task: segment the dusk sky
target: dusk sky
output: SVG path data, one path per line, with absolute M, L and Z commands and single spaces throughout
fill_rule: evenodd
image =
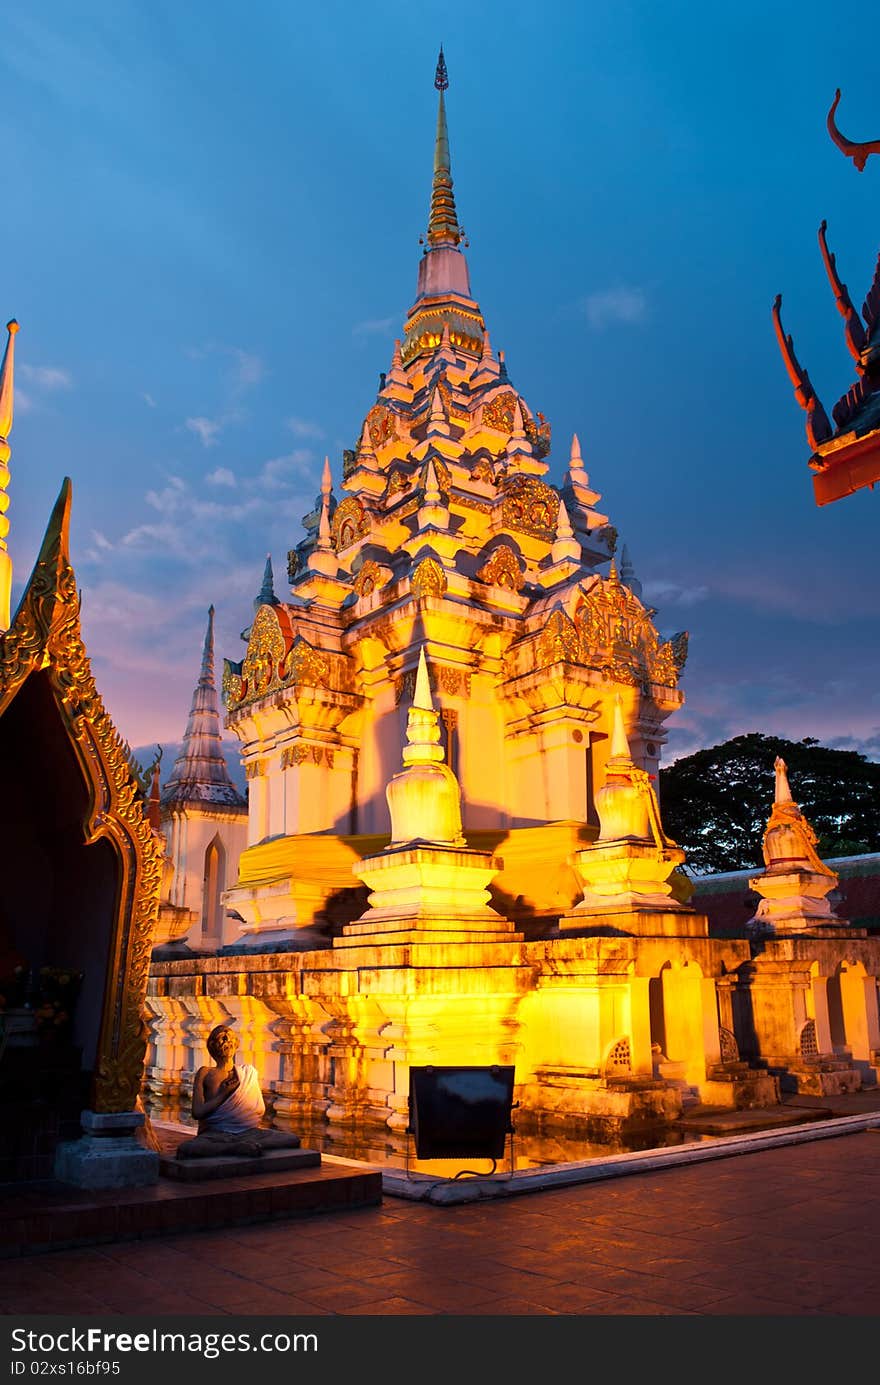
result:
M 770 305 L 783 292 L 783 321 L 827 411 L 856 378 L 815 239 L 823 217 L 842 278 L 861 307 L 880 247 L 880 155 L 860 174 L 829 140 L 824 117 L 840 85 L 839 125 L 852 140 L 880 138 L 880 107 L 864 9 L 815 3 L 496 3 L 436 7 L 398 3 L 102 3 L 7 7 L 1 52 L 4 207 L 0 231 L 0 314 L 19 319 L 9 518 L 17 602 L 64 475 L 73 477 L 72 558 L 82 592 L 84 632 L 98 685 L 119 728 L 134 746 L 178 742 L 187 718 L 209 603 L 217 607 L 217 655 L 240 659 L 267 552 L 272 552 L 278 596 L 287 596 L 286 557 L 314 500 L 326 452 L 340 493 L 342 449 L 354 446 L 413 295 L 431 182 L 437 46 L 445 46 L 453 178 L 475 294 L 514 383 L 553 426 L 550 480 L 560 484 L 576 430 L 591 479 L 629 551 L 662 634 L 690 630 L 685 709 L 672 719 L 666 760 L 749 730 L 818 740 L 880 757 L 880 608 L 877 577 L 879 495 L 866 490 L 820 510 L 814 504 L 804 424 L 774 341 Z

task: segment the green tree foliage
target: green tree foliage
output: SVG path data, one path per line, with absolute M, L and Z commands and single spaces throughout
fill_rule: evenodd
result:
M 745 869 L 763 865 L 762 837 L 774 795 L 774 761 L 778 755 L 786 762 L 792 795 L 819 837 L 819 854 L 826 858 L 880 851 L 880 766 L 858 752 L 830 749 L 809 738 L 798 742 L 752 732 L 682 758 L 660 771 L 660 803 L 665 831 L 686 851 L 688 869 L 700 873 Z

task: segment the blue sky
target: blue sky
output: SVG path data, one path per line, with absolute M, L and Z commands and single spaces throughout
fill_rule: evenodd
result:
M 268 551 L 283 595 L 287 554 L 314 499 L 325 452 L 339 481 L 342 448 L 353 446 L 413 294 L 430 189 L 436 47 L 445 44 L 453 172 L 474 290 L 515 383 L 554 426 L 550 480 L 561 481 L 572 431 L 578 431 L 591 480 L 629 549 L 662 632 L 691 630 L 685 709 L 673 720 L 667 758 L 751 729 L 880 752 L 880 620 L 877 597 L 877 495 L 866 491 L 820 510 L 813 502 L 803 422 L 775 345 L 769 308 L 781 290 L 784 321 L 828 411 L 855 377 L 815 239 L 823 216 L 842 276 L 859 306 L 870 283 L 880 241 L 880 157 L 859 174 L 829 141 L 824 115 L 841 85 L 840 127 L 854 140 L 880 137 L 880 108 L 860 14 L 800 4 L 489 3 L 434 9 L 386 0 L 363 4 L 96 3 L 24 5 L 4 16 L 2 132 L 5 196 L 0 231 L 0 313 L 20 319 L 10 515 L 17 590 L 27 577 L 62 476 L 73 476 L 72 551 L 93 667 L 111 714 L 134 746 L 180 739 L 196 674 L 208 604 L 216 604 L 218 654 L 238 658 Z

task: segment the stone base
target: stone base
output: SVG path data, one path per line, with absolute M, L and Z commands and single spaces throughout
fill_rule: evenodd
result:
M 708 937 L 708 917 L 681 906 L 670 906 L 668 902 L 661 907 L 641 908 L 625 906 L 610 906 L 606 900 L 601 908 L 590 905 L 574 909 L 559 918 L 558 927 L 560 934 L 601 935 L 621 935 L 637 937 L 699 938 Z
M 745 1063 L 732 1063 L 714 1066 L 707 1075 L 707 1079 L 700 1087 L 701 1102 L 706 1105 L 714 1105 L 733 1110 L 745 1110 L 776 1106 L 780 1100 L 780 1080 L 778 1076 L 761 1069 L 752 1069 Z
M 62 1143 L 56 1148 L 54 1174 L 58 1181 L 91 1190 L 147 1186 L 158 1182 L 160 1158 L 157 1152 L 142 1147 L 134 1132 L 145 1123 L 143 1112 L 103 1113 L 83 1111 L 81 1121 L 84 1133 L 79 1139 Z
M 787 1093 L 795 1093 L 822 1096 L 836 1096 L 861 1090 L 862 1080 L 860 1072 L 845 1060 L 821 1059 L 815 1062 L 787 1064 L 784 1068 L 773 1064 L 774 1070 L 778 1072 L 781 1091 Z
M 609 1143 L 640 1131 L 656 1133 L 674 1121 L 681 1114 L 681 1093 L 676 1087 L 649 1078 L 623 1077 L 606 1080 L 593 1071 L 547 1066 L 537 1071 L 533 1079 L 518 1089 L 519 1106 L 515 1118 L 517 1129 L 556 1132 L 601 1143 Z
M 162 1156 L 160 1160 L 160 1171 L 162 1176 L 180 1182 L 193 1182 L 250 1175 L 262 1175 L 283 1171 L 318 1167 L 321 1163 L 320 1152 L 306 1149 L 280 1149 L 268 1150 L 260 1156 L 251 1158 L 237 1157 L 225 1157 L 194 1159 L 180 1159 Z

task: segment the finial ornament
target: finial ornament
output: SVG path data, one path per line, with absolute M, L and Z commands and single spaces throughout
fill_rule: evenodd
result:
M 449 85 L 448 74 L 443 49 L 441 44 L 436 68 L 434 86 L 439 91 L 445 91 Z
M 791 335 L 784 332 L 781 317 L 782 294 L 777 294 L 772 309 L 773 322 L 784 363 L 794 388 L 795 398 L 806 413 L 806 428 L 808 443 L 814 451 L 832 436 L 832 429 L 826 413 L 814 390 L 806 370 L 800 365 L 795 354 Z
M 838 88 L 828 114 L 826 123 L 830 135 L 833 141 L 846 157 L 851 158 L 856 168 L 860 172 L 864 170 L 868 157 L 872 154 L 880 154 L 880 139 L 866 142 L 855 142 L 848 139 L 840 133 L 836 123 L 835 113 L 841 97 L 841 90 Z

